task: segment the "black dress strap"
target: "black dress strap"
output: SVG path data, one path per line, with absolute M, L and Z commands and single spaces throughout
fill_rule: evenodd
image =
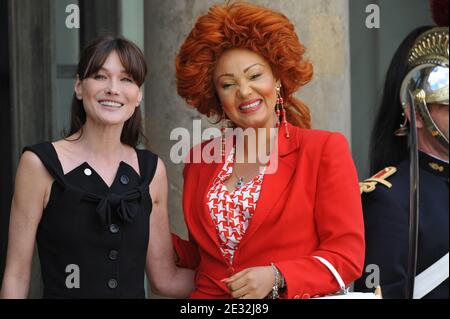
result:
M 146 185 L 148 186 L 153 178 L 156 171 L 158 160 L 158 156 L 150 151 L 148 150 L 143 150 L 137 149 L 137 151 L 139 158 L 139 167 L 141 175 L 141 184 Z
M 30 151 L 36 154 L 39 158 L 50 174 L 61 186 L 66 186 L 63 170 L 55 149 L 54 148 L 51 142 L 45 142 L 37 144 L 31 146 L 27 146 L 23 149 L 22 153 L 26 151 Z

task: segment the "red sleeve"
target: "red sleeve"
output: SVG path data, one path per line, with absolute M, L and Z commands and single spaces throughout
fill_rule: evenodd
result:
M 172 233 L 172 241 L 174 249 L 178 256 L 178 260 L 177 265 L 184 268 L 196 269 L 199 263 L 200 259 L 197 244 L 193 241 L 191 236 L 188 237 L 191 239 L 187 240 L 182 239 L 177 235 Z M 191 201 L 193 197 L 188 194 L 188 189 L 190 189 L 189 183 L 197 180 L 192 174 L 196 174 L 194 167 L 196 165 L 191 163 L 192 158 L 192 154 L 195 148 L 196 147 L 202 147 L 199 145 L 191 149 L 188 155 L 184 160 L 185 164 L 183 171 L 184 185 L 183 202 L 183 206 L 185 217 L 189 213 L 188 211 L 191 206 Z
M 361 276 L 363 268 L 365 249 L 363 215 L 357 175 L 347 142 L 344 136 L 334 132 L 326 140 L 321 154 L 317 180 L 317 185 L 314 212 L 316 227 L 320 242 L 318 249 L 309 256 L 303 256 L 295 260 L 277 262 L 276 265 L 286 279 L 287 289 L 282 297 L 293 298 L 305 298 L 333 293 L 339 290 L 338 284 L 328 269 L 312 256 L 320 256 L 329 261 L 337 270 L 347 285 Z
M 175 250 L 178 256 L 177 266 L 192 269 L 196 269 L 199 263 L 199 256 L 196 244 L 190 241 L 185 240 L 181 239 L 177 234 L 172 233 L 172 242 Z

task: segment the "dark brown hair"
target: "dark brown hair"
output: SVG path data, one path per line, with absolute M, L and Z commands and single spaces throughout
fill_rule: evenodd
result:
M 144 83 L 147 72 L 147 68 L 144 55 L 137 45 L 123 37 L 101 36 L 89 42 L 82 52 L 79 63 L 77 67 L 77 75 L 81 81 L 97 73 L 101 68 L 110 54 L 114 51 L 118 54 L 120 60 L 126 71 L 133 79 L 139 87 Z M 124 124 L 121 136 L 121 142 L 130 146 L 136 147 L 142 137 L 144 138 L 140 108 L 136 108 L 132 116 Z M 65 134 L 66 138 L 80 131 L 80 138 L 82 134 L 82 128 L 86 120 L 86 113 L 82 101 L 78 100 L 74 92 L 72 100 L 70 126 L 69 132 Z

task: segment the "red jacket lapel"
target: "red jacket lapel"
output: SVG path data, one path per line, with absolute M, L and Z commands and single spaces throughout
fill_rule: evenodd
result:
M 295 171 L 295 165 L 298 154 L 296 151 L 300 146 L 301 139 L 300 130 L 289 124 L 289 129 L 291 134 L 290 138 L 286 138 L 283 133 L 279 134 L 278 139 L 278 153 L 274 153 L 278 160 L 278 165 L 277 170 L 273 173 L 265 175 L 255 213 L 250 225 L 239 246 L 239 250 L 256 232 L 279 199 L 288 185 Z M 196 207 L 191 207 L 191 212 L 198 212 L 200 216 L 190 216 L 198 219 L 200 225 L 207 234 L 209 239 L 214 243 L 215 249 L 220 252 L 220 246 L 216 231 L 207 203 L 207 194 L 211 187 L 214 180 L 223 166 L 223 163 L 211 163 L 207 164 L 201 164 L 201 168 L 199 173 L 198 188 L 189 191 L 198 192 L 195 196 L 197 200 L 192 201 L 192 205 L 196 205 Z M 195 231 L 197 234 L 202 233 Z M 198 206 L 200 202 L 201 207 Z
M 265 174 L 259 199 L 257 203 L 255 213 L 250 223 L 249 227 L 240 244 L 239 249 L 249 241 L 251 237 L 255 234 L 260 226 L 264 221 L 269 213 L 275 213 L 272 209 L 282 195 L 289 183 L 295 171 L 295 164 L 297 160 L 298 153 L 296 151 L 300 146 L 301 136 L 297 132 L 296 128 L 289 124 L 290 138 L 285 137 L 283 130 L 281 130 L 278 139 L 278 169 L 271 174 Z

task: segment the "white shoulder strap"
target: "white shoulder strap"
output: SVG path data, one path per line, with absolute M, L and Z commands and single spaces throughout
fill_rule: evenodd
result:
M 413 299 L 420 299 L 426 295 L 433 290 L 449 277 L 449 253 L 448 253 L 436 262 L 418 275 L 417 275 L 415 279 Z
M 339 285 L 342 291 L 342 292 L 346 293 L 347 292 L 345 283 L 344 282 L 342 278 L 338 272 L 331 263 L 326 260 L 325 258 L 318 256 L 312 256 L 317 259 L 328 268 L 335 278 Z

